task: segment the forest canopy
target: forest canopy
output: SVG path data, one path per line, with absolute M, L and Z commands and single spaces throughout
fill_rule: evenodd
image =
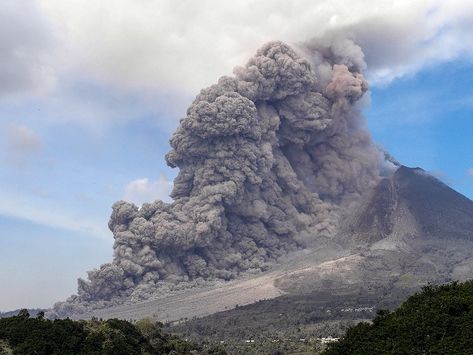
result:
M 342 339 L 337 343 L 332 344 L 325 354 L 329 355 L 344 354 L 464 354 L 467 349 L 473 349 L 473 280 L 462 283 L 454 282 L 449 284 L 438 286 L 429 285 L 424 287 L 421 292 L 414 294 L 397 309 L 393 311 L 380 310 L 371 323 L 362 322 L 350 328 Z
M 59 354 L 63 355 L 72 354 L 85 354 L 89 355 L 108 354 L 112 355 L 155 354 L 197 353 L 202 354 L 222 353 L 215 349 L 208 348 L 204 345 L 197 345 L 174 336 L 162 332 L 162 324 L 148 319 L 141 320 L 133 324 L 127 321 L 116 319 L 103 320 L 76 321 L 69 319 L 60 319 L 50 320 L 44 318 L 44 313 L 38 314 L 36 318 L 31 318 L 27 310 L 23 309 L 16 316 L 0 319 L 0 354 Z

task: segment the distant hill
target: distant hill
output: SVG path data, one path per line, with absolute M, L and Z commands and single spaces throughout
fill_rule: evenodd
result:
M 15 316 L 20 312 L 20 308 L 16 310 L 4 312 L 0 312 L 0 318 L 5 318 Z M 41 312 L 45 312 L 48 310 L 44 309 L 36 308 L 34 309 L 28 309 L 28 313 L 29 313 L 31 317 L 36 317 L 37 314 Z
M 323 289 L 327 291 L 355 285 L 366 288 L 379 289 L 380 295 L 392 293 L 394 289 L 405 290 L 410 294 L 428 283 L 440 284 L 456 280 L 464 281 L 470 278 L 473 273 L 473 202 L 420 168 L 410 168 L 401 165 L 392 175 L 381 180 L 373 189 L 346 211 L 340 222 L 340 227 L 334 240 L 346 251 L 345 255 L 300 271 L 278 279 L 277 285 L 285 291 L 291 293 L 306 293 Z M 327 254 L 331 247 L 321 247 Z

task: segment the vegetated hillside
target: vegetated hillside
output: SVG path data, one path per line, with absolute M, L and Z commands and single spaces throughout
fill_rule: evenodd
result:
M 462 283 L 454 282 L 446 285 L 438 286 L 427 286 L 411 297 L 393 312 L 385 311 L 379 311 L 372 324 L 363 322 L 349 329 L 346 334 L 338 343 L 332 345 L 324 354 L 362 354 L 366 355 L 373 354 L 470 354 L 473 348 L 473 280 Z
M 61 319 L 49 320 L 44 318 L 44 313 L 40 312 L 36 318 L 30 318 L 28 311 L 24 309 L 16 316 L 0 319 L 0 354 L 42 354 L 46 355 L 55 354 L 65 355 L 70 354 L 85 354 L 90 355 L 95 354 L 126 355 L 141 354 L 183 354 L 193 352 L 197 354 L 225 354 L 216 348 L 211 349 L 205 346 L 194 344 L 162 332 L 162 324 L 146 319 L 139 321 L 135 324 L 123 320 L 113 319 L 102 321 L 97 320 L 85 321 L 75 321 L 68 319 Z
M 223 342 L 225 349 L 230 353 L 253 353 L 257 354 L 282 353 L 301 353 L 308 351 L 320 350 L 323 346 L 321 338 L 342 336 L 348 327 L 362 320 L 368 320 L 374 317 L 378 307 L 396 308 L 406 298 L 407 294 L 390 294 L 390 289 L 383 293 L 378 290 L 347 287 L 339 290 L 317 291 L 301 295 L 287 295 L 268 300 L 262 300 L 253 304 L 239 307 L 205 317 L 188 320 L 166 325 L 166 331 L 200 342 L 206 341 L 216 343 Z M 387 292 L 388 296 L 379 297 Z
M 178 322 L 166 329 L 180 335 L 198 340 L 222 341 L 243 341 L 247 339 L 263 339 L 284 336 L 291 334 L 295 336 L 311 337 L 339 336 L 343 334 L 347 324 L 356 319 L 370 319 L 375 315 L 377 307 L 380 301 L 378 296 L 361 289 L 357 291 L 351 289 L 347 295 L 341 289 L 338 294 L 320 291 L 302 295 L 288 295 L 268 300 L 262 300 L 258 302 L 201 318 L 192 319 L 185 322 Z

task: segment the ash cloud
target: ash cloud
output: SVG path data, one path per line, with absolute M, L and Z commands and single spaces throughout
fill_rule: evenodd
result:
M 229 280 L 246 271 L 266 270 L 275 259 L 291 251 L 321 242 L 334 235 L 336 216 L 345 204 L 363 193 L 379 180 L 381 154 L 364 128 L 364 121 L 356 104 L 367 90 L 367 84 L 361 72 L 365 66 L 360 48 L 350 41 L 334 42 L 324 46 L 311 45 L 295 50 L 280 41 L 263 45 L 245 66 L 235 68 L 233 76 L 220 77 L 218 83 L 202 90 L 191 105 L 170 142 L 172 149 L 166 156 L 168 165 L 179 169 L 171 196 L 174 200 L 171 204 L 160 201 L 142 204 L 141 208 L 122 200 L 114 204 L 109 226 L 115 237 L 113 261 L 88 273 L 88 280 L 79 280 L 78 294 L 55 307 L 60 312 L 93 304 L 109 304 L 121 299 L 138 300 L 148 298 L 165 284 L 177 284 L 199 280 L 220 279 Z

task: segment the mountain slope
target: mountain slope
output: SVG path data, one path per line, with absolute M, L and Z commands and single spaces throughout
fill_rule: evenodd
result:
M 332 308 L 335 294 L 339 300 L 346 299 L 347 305 L 356 309 L 360 296 L 370 299 L 370 307 L 395 306 L 426 283 L 440 284 L 453 280 L 467 280 L 473 275 L 473 202 L 447 186 L 421 169 L 401 166 L 391 176 L 381 180 L 378 185 L 346 214 L 337 237 L 330 241 L 320 241 L 316 247 L 295 253 L 280 259 L 269 271 L 229 282 L 219 282 L 163 295 L 146 302 L 127 304 L 80 315 L 85 318 L 93 316 L 106 318 L 117 317 L 138 319 L 148 315 L 166 321 L 203 316 L 257 301 L 285 296 L 285 300 L 311 298 L 317 299 L 317 313 Z M 287 312 L 291 313 L 291 302 L 286 302 Z
M 392 177 L 383 179 L 374 190 L 369 199 L 364 202 L 345 227 L 344 235 L 350 234 L 356 243 L 372 243 L 383 239 L 391 235 L 400 233 L 402 237 L 411 236 L 421 238 L 446 240 L 450 239 L 473 240 L 473 202 L 449 187 L 420 168 L 409 168 L 401 165 Z
M 363 317 L 370 318 L 376 313 L 376 309 L 393 309 L 412 294 L 428 283 L 439 284 L 454 280 L 464 280 L 472 278 L 473 272 L 473 202 L 421 169 L 401 166 L 392 176 L 381 180 L 378 185 L 347 213 L 337 238 L 345 247 L 344 251 L 325 260 L 316 257 L 317 252 L 312 253 L 313 263 L 300 264 L 275 279 L 275 285 L 287 293 L 283 296 L 178 325 L 174 329 L 187 336 L 228 339 L 235 334 L 265 334 L 269 337 L 280 332 L 290 333 L 295 327 L 302 330 L 304 336 L 336 336 L 343 325 L 354 319 Z M 328 244 L 321 252 L 331 250 Z
M 404 167 L 400 167 L 394 175 L 394 181 L 397 186 L 399 199 L 405 201 L 411 213 L 415 216 L 417 221 L 420 226 L 424 236 L 437 238 L 448 239 L 459 238 L 457 239 L 473 240 L 473 202 L 433 177 L 427 174 L 421 169 L 411 169 Z
M 344 215 L 336 240 L 343 245 L 350 255 L 328 262 L 322 263 L 295 278 L 282 278 L 278 284 L 285 290 L 297 289 L 306 292 L 323 285 L 331 285 L 335 288 L 341 287 L 345 284 L 357 284 L 383 288 L 416 288 L 429 282 L 440 283 L 456 279 L 465 280 L 473 276 L 473 202 L 421 169 L 401 166 L 391 176 L 380 181 L 378 185 L 349 211 Z

